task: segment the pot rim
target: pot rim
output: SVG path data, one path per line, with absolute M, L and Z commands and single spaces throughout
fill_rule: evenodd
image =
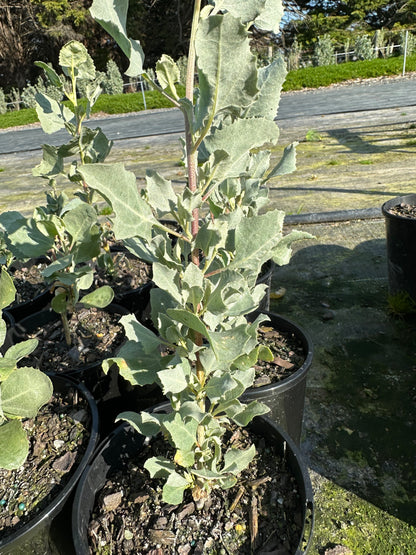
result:
M 411 221 L 416 220 L 416 218 L 412 219 L 413 218 L 407 218 L 397 214 L 393 214 L 388 211 L 391 207 L 395 206 L 404 202 L 407 202 L 416 205 L 416 193 L 409 194 L 395 197 L 383 203 L 382 208 L 381 206 L 382 213 L 384 217 L 398 220 L 403 221 Z
M 254 388 L 254 387 L 248 388 L 245 393 L 249 391 L 252 392 L 258 391 L 265 392 L 274 391 L 278 389 L 282 392 L 294 386 L 297 382 L 301 381 L 310 368 L 312 363 L 313 355 L 313 344 L 311 339 L 307 332 L 295 322 L 279 314 L 268 311 L 258 310 L 249 315 L 251 317 L 257 317 L 257 315 L 262 314 L 266 315 L 272 324 L 272 319 L 277 320 L 289 329 L 281 331 L 294 331 L 301 340 L 305 351 L 305 359 L 302 365 L 294 372 L 289 376 L 277 382 Z

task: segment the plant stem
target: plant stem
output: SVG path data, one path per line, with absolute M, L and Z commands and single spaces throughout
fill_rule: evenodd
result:
M 189 50 L 188 55 L 188 60 L 186 82 L 186 98 L 193 103 L 194 79 L 196 58 L 195 51 L 195 41 L 201 6 L 201 0 L 195 0 Z M 185 114 L 185 130 L 188 176 L 188 186 L 192 192 L 196 192 L 198 187 L 197 180 L 197 151 L 193 152 L 193 140 L 191 126 L 187 116 Z M 199 218 L 199 209 L 194 209 L 192 215 L 192 219 L 191 230 L 194 238 L 198 232 Z M 199 264 L 199 253 L 195 250 L 192 254 L 192 260 L 195 264 Z
M 67 315 L 66 311 L 61 313 L 61 318 L 64 330 L 65 337 L 66 343 L 69 347 L 72 344 L 70 332 Z
M 196 64 L 195 42 L 201 7 L 201 0 L 195 0 L 188 58 L 186 81 L 186 98 L 193 103 L 194 83 L 195 68 Z M 192 125 L 185 113 L 185 134 L 188 176 L 188 186 L 192 192 L 196 192 L 198 187 L 197 178 L 197 153 L 193 148 Z M 205 372 L 198 353 L 196 353 L 196 374 L 199 382 L 203 387 L 205 383 Z M 199 209 L 195 208 L 192 213 L 191 230 L 193 238 L 197 235 L 199 226 Z M 199 253 L 198 249 L 194 249 L 192 253 L 192 262 L 199 267 Z M 200 333 L 194 332 L 194 341 L 197 346 L 201 346 L 203 341 Z M 202 443 L 204 435 L 203 430 L 198 429 L 198 442 Z M 199 403 L 201 410 L 205 411 L 205 399 L 201 399 Z

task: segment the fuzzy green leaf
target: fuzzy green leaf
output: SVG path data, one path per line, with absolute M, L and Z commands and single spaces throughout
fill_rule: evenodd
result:
M 97 221 L 97 213 L 93 206 L 86 203 L 82 203 L 64 214 L 63 219 L 67 231 L 71 236 L 74 242 L 82 242 L 87 240 L 90 238 L 91 228 Z
M 146 460 L 143 466 L 149 473 L 152 478 L 167 478 L 171 473 L 175 472 L 175 464 L 171 461 L 163 457 L 159 456 L 157 457 L 153 457 Z
M 59 88 L 59 89 L 63 89 L 63 84 L 59 76 L 52 67 L 51 67 L 46 63 L 42 61 L 35 61 L 34 64 L 44 70 L 47 76 L 47 77 L 53 86 Z
M 284 265 L 289 263 L 292 253 L 292 243 L 299 240 L 310 239 L 314 238 L 310 233 L 294 230 L 288 234 L 281 239 L 271 252 L 271 257 L 276 264 L 280 265 Z
M 11 420 L 13 421 L 6 422 L 0 426 L 0 443 L 1 447 L 0 452 L 0 468 L 3 468 L 7 470 L 13 470 L 18 468 L 25 462 L 29 449 L 29 444 L 26 433 L 23 429 L 20 421 L 16 420 Z
M 40 407 L 47 403 L 52 396 L 53 390 L 51 381 L 47 375 L 36 369 L 32 368 L 22 367 L 13 372 L 2 384 L 1 392 L 2 398 L 2 409 L 5 414 L 12 417 L 34 417 L 37 413 Z
M 0 213 L 0 225 L 3 226 L 7 233 L 6 241 L 8 247 L 15 256 L 19 259 L 31 258 L 44 255 L 54 245 L 54 238 L 43 234 L 39 229 L 36 221 L 32 218 L 26 218 L 19 213 L 14 211 Z
M 110 286 L 106 285 L 101 287 L 82 297 L 81 302 L 84 306 L 89 306 L 101 308 L 105 308 L 113 301 L 114 297 L 114 291 Z
M 256 341 L 254 340 L 249 332 L 249 326 L 242 324 L 231 329 L 218 332 L 210 332 L 209 337 L 217 359 L 220 363 L 230 364 L 242 354 L 250 351 L 255 345 Z
M 96 74 L 94 64 L 92 59 L 84 45 L 76 40 L 72 40 L 65 44 L 60 51 L 59 58 L 59 63 L 64 70 L 65 74 L 70 76 L 72 71 L 67 71 L 74 69 L 75 76 L 81 79 L 94 79 Z
M 227 178 L 238 177 L 245 172 L 249 161 L 249 153 L 251 149 L 262 146 L 267 143 L 276 143 L 279 135 L 279 131 L 277 126 L 273 121 L 263 118 L 251 118 L 247 119 L 238 119 L 228 125 L 224 125 L 222 128 L 213 130 L 211 134 L 206 137 L 199 152 L 199 157 L 202 162 L 208 159 L 211 154 L 218 150 L 227 152 L 229 156 L 218 163 L 215 169 L 215 181 L 221 181 Z
M 168 357 L 162 357 L 159 351 L 145 352 L 142 345 L 135 341 L 127 341 L 121 347 L 116 357 L 112 357 L 103 361 L 103 369 L 106 374 L 113 363 L 118 366 L 121 376 L 133 385 L 138 385 L 143 386 L 157 382 L 157 372 L 163 369 L 165 369 L 170 360 Z
M 156 72 L 157 78 L 162 89 L 169 89 L 177 98 L 175 83 L 179 82 L 180 78 L 180 72 L 178 66 L 170 56 L 163 54 L 156 64 Z
M 263 117 L 272 120 L 276 117 L 280 99 L 280 92 L 287 73 L 286 66 L 282 58 L 280 58 L 264 68 L 260 68 L 258 74 L 258 83 L 259 93 L 252 105 L 249 108 L 245 117 Z
M 185 490 L 190 487 L 190 483 L 183 477 L 176 472 L 171 473 L 163 487 L 163 500 L 167 503 L 173 505 L 177 505 L 181 503 L 183 499 L 183 495 Z
M 230 373 L 223 373 L 223 375 L 211 377 L 206 387 L 207 395 L 211 402 L 216 403 L 229 401 L 238 398 L 244 392 L 245 388 L 232 377 Z
M 236 17 L 241 19 L 243 23 L 253 23 L 260 29 L 266 31 L 271 31 L 275 33 L 279 33 L 279 27 L 283 12 L 282 4 L 280 0 L 245 0 L 244 2 L 241 0 L 215 0 L 215 4 L 219 9 L 228 11 Z
M 102 0 L 94 0 L 90 10 L 92 17 L 113 37 L 129 60 L 130 64 L 125 74 L 131 77 L 139 76 L 143 71 L 144 54 L 139 41 L 127 38 L 126 23 L 129 0 L 118 0 L 114 1 Z
M 274 177 L 283 175 L 291 173 L 296 170 L 296 147 L 299 143 L 295 142 L 285 148 L 283 155 L 281 159 L 277 165 L 271 170 L 267 177 L 267 181 L 268 180 Z
M 130 340 L 139 342 L 142 346 L 144 352 L 149 353 L 155 351 L 160 348 L 161 342 L 160 337 L 139 322 L 133 314 L 129 314 L 121 317 L 120 322 L 123 326 L 125 331 L 126 337 Z
M 208 331 L 206 327 L 199 317 L 192 313 L 186 310 L 182 309 L 167 309 L 167 315 L 174 320 L 183 324 L 189 328 L 197 332 L 202 334 L 204 337 L 208 337 Z
M 216 15 L 200 21 L 196 37 L 197 66 L 199 71 L 200 101 L 197 108 L 197 125 L 200 126 L 209 112 L 219 112 L 227 108 L 237 111 L 237 107 L 249 105 L 257 92 L 257 75 L 255 63 L 255 56 L 251 53 L 247 36 L 247 31 L 240 21 L 229 15 Z M 239 63 L 234 63 L 237 58 Z
M 38 344 L 38 339 L 27 339 L 29 340 L 22 341 L 11 346 L 6 352 L 3 359 L 13 359 L 17 362 L 32 353 L 36 348 Z
M 126 411 L 119 414 L 116 419 L 116 422 L 122 420 L 127 422 L 138 432 L 146 437 L 151 437 L 157 435 L 160 431 L 162 423 L 170 416 L 167 415 L 154 413 L 150 414 L 145 412 L 137 413 L 130 411 Z
M 159 379 L 162 385 L 163 393 L 166 395 L 170 393 L 175 394 L 179 393 L 187 388 L 188 384 L 187 376 L 189 375 L 189 368 L 187 372 L 182 363 L 168 369 L 159 371 L 158 374 Z
M 60 153 L 60 148 L 50 145 L 44 144 L 42 146 L 43 154 L 43 158 L 41 162 L 32 170 L 32 175 L 47 178 L 49 179 L 55 177 L 63 172 L 64 168 L 64 161 Z
M 251 420 L 257 416 L 263 415 L 270 411 L 270 408 L 264 404 L 257 401 L 253 401 L 247 405 L 242 404 L 238 401 L 234 401 L 225 411 L 228 417 L 232 419 L 237 425 L 244 427 L 248 425 Z
M 99 163 L 80 166 L 78 171 L 89 187 L 98 191 L 110 205 L 114 211 L 113 224 L 113 230 L 116 237 L 120 240 L 136 236 L 144 238 L 150 242 L 152 234 L 152 226 L 157 223 L 147 202 L 141 198 L 138 192 L 135 175 L 129 171 L 125 170 L 124 165 L 120 163 L 112 164 L 104 164 Z
M 54 295 L 54 297 L 51 302 L 51 306 L 54 311 L 59 314 L 64 314 L 67 312 L 68 308 L 68 298 L 66 293 L 59 293 Z
M 7 379 L 10 374 L 16 369 L 16 361 L 15 359 L 11 359 L 3 358 L 0 357 L 0 382 L 1 382 Z M 1 407 L 1 402 L 0 404 L 0 409 Z
M 270 259 L 270 255 L 278 244 L 281 237 L 281 232 L 283 225 L 284 213 L 278 210 L 274 210 L 262 215 L 249 218 L 243 218 L 237 226 L 235 236 L 235 246 L 236 254 L 234 259 L 229 266 L 229 269 L 244 268 L 259 274 L 263 263 Z
M 171 207 L 176 205 L 177 199 L 176 195 L 172 187 L 171 182 L 153 170 L 146 170 L 146 189 L 149 201 L 151 205 L 157 213 L 158 217 L 162 218 L 171 213 Z
M 237 449 L 229 449 L 224 455 L 224 461 L 223 472 L 229 472 L 233 474 L 237 474 L 247 468 L 254 458 L 256 454 L 256 450 L 254 444 L 247 449 L 243 450 Z
M 3 267 L 0 274 L 0 310 L 10 305 L 14 301 L 15 297 L 16 291 L 12 277 L 11 277 Z
M 168 421 L 164 422 L 164 426 L 169 433 L 176 448 L 185 451 L 189 451 L 195 447 L 196 443 L 196 434 L 198 426 L 197 422 L 192 419 L 186 422 L 182 419 L 178 413 L 175 413 L 174 417 L 169 423 Z
M 67 124 L 75 125 L 75 116 L 72 111 L 63 104 L 58 102 L 44 93 L 38 92 L 35 97 L 37 103 L 36 107 L 36 111 L 43 130 L 46 133 L 51 134 L 65 128 Z
M 179 286 L 179 277 L 178 272 L 172 269 L 168 268 L 157 262 L 153 266 L 153 280 L 158 287 L 167 292 L 178 302 L 181 303 L 182 299 L 181 292 Z

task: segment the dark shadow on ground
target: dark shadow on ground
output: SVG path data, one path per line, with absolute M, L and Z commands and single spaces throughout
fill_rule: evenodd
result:
M 375 190 L 355 189 L 350 189 L 327 187 L 312 187 L 292 186 L 294 187 L 287 186 L 279 187 L 269 187 L 269 191 L 288 191 L 292 190 L 296 191 L 317 192 L 330 193 L 330 192 L 350 194 L 360 194 L 374 196 L 386 196 L 390 198 L 404 194 L 402 191 L 396 192 Z
M 396 145 L 389 144 L 385 145 L 379 144 L 375 144 L 368 140 L 364 140 L 359 132 L 353 132 L 352 130 L 345 128 L 338 129 L 330 129 L 326 131 L 329 136 L 337 140 L 338 143 L 346 147 L 350 151 L 360 154 L 376 154 L 394 151 L 410 153 L 415 151 L 407 149 L 405 143 Z M 389 142 L 395 139 L 390 134 L 387 139 Z M 406 141 L 414 140 L 416 138 L 409 136 Z M 376 142 L 387 140 L 378 138 L 373 141 Z M 366 130 L 365 134 L 368 139 L 369 134 Z M 403 141 L 402 135 L 399 139 Z
M 311 468 L 346 489 L 406 522 L 416 524 L 416 446 L 414 429 L 416 417 L 416 322 L 393 317 L 387 307 L 387 290 L 385 240 L 377 239 L 361 243 L 353 250 L 329 244 L 306 247 L 297 252 L 288 266 L 277 268 L 273 276 L 272 291 L 283 286 L 287 291 L 282 300 L 271 302 L 271 310 L 286 316 L 301 325 L 311 335 L 315 351 L 313 365 L 308 377 L 307 396 L 302 447 Z

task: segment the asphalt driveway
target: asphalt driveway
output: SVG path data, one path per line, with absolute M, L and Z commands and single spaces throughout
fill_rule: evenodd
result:
M 416 78 L 400 78 L 365 82 L 333 87 L 282 94 L 277 120 L 281 127 L 290 126 L 290 120 L 296 118 L 381 110 L 389 108 L 403 108 L 416 105 Z M 183 118 L 179 109 L 172 110 L 151 111 L 99 119 L 98 124 L 109 138 L 115 141 L 141 137 L 148 137 L 163 134 L 183 133 Z M 59 145 L 66 141 L 68 136 L 64 130 L 48 136 L 38 127 L 34 127 L 0 132 L 0 154 L 7 154 L 37 150 L 44 143 Z

